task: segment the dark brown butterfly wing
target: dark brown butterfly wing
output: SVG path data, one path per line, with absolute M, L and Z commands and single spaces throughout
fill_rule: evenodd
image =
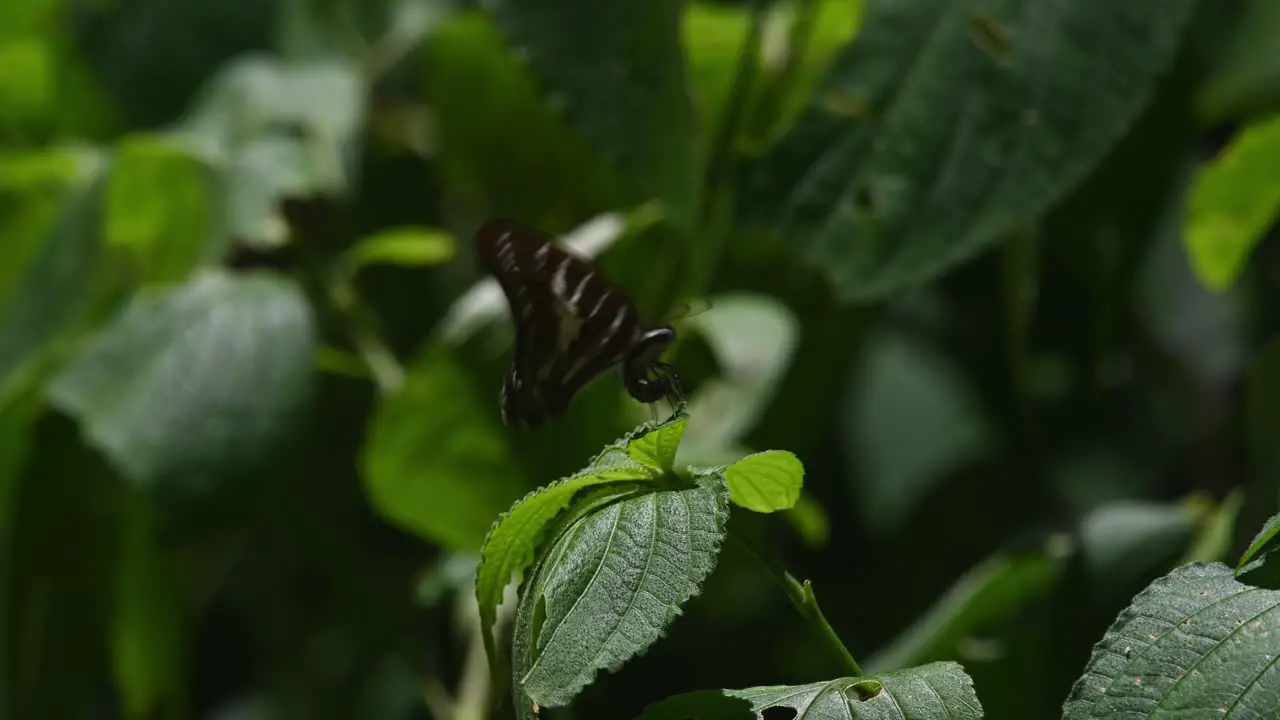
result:
M 531 424 L 563 411 L 574 394 L 586 384 L 623 359 L 641 331 L 635 305 L 590 264 L 554 244 L 549 236 L 506 219 L 488 221 L 475 233 L 481 259 L 500 284 L 509 306 L 516 331 L 514 360 L 503 389 L 503 413 L 505 422 Z

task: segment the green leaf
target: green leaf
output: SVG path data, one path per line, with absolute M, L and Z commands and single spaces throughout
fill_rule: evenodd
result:
M 505 588 L 515 574 L 526 570 L 534 564 L 537 552 L 544 542 L 546 531 L 563 512 L 586 491 L 603 485 L 641 482 L 654 479 L 654 474 L 650 468 L 626 462 L 609 466 L 593 466 L 577 474 L 531 492 L 502 514 L 494 524 L 485 540 L 476 574 L 475 588 L 487 652 L 491 662 L 497 657 L 492 631 Z
M 442 175 L 449 185 L 474 194 L 491 215 L 512 217 L 554 233 L 580 221 L 583 216 L 624 205 L 618 176 L 549 110 L 524 68 L 516 61 L 489 19 L 479 12 L 462 12 L 441 25 L 423 48 L 425 100 L 433 109 L 435 146 Z
M 1254 538 L 1238 562 L 1236 569 L 1236 577 L 1241 578 L 1252 584 L 1262 584 L 1258 580 L 1270 580 L 1278 574 L 1273 568 L 1265 578 L 1257 572 L 1267 564 L 1270 557 L 1280 545 L 1276 535 L 1280 534 L 1280 515 L 1273 515 Z M 1266 586 L 1272 589 L 1279 589 L 1271 582 L 1266 582 Z M 1274 561 L 1269 565 L 1275 565 Z
M 1238 277 L 1250 253 L 1280 215 L 1280 177 L 1276 170 L 1280 165 L 1280 116 L 1243 128 L 1210 164 L 1200 170 L 1193 183 L 1187 203 L 1185 240 L 1192 264 L 1200 280 L 1209 288 L 1220 291 L 1230 287 Z
M 658 474 L 672 472 L 674 461 L 688 422 L 688 417 L 681 408 L 670 419 L 656 424 L 650 423 L 642 425 L 613 447 L 624 448 L 627 457 Z M 609 453 L 611 449 L 606 449 L 605 454 Z
M 848 397 L 849 433 L 845 446 L 858 481 L 856 507 L 863 520 L 876 532 L 892 532 L 906 521 L 913 509 L 953 472 L 992 453 L 999 438 L 985 416 L 968 382 L 945 355 L 920 342 L 891 334 L 870 345 L 857 380 Z
M 1118 142 L 1148 102 L 1179 49 L 1193 4 L 1190 0 L 1138 0 L 1122 3 L 1082 3 L 1071 0 L 1047 0 L 1028 13 L 1023 5 L 955 3 L 950 0 L 870 0 L 864 26 L 854 43 L 838 58 L 811 107 L 768 158 L 747 169 L 742 203 L 748 221 L 775 230 L 827 273 L 842 301 L 876 300 L 934 278 L 994 244 L 1014 228 L 1037 217 L 1080 183 Z
M 98 162 L 81 163 L 81 179 L 63 195 L 52 227 L 22 276 L 18 279 L 7 304 L 0 308 L 0 403 L 23 386 L 26 378 L 60 361 L 69 343 L 81 329 L 99 297 L 98 292 L 106 280 L 98 276 L 104 259 L 100 227 L 100 202 L 103 184 Z
M 1018 609 L 1047 596 L 1061 576 L 1065 557 L 1053 542 L 1037 552 L 1019 555 L 1004 553 L 990 557 L 969 571 L 951 586 L 944 595 L 892 641 L 865 664 L 869 669 L 898 668 L 956 656 L 961 641 L 991 627 L 993 623 L 1011 615 Z
M 137 134 L 124 140 L 117 146 L 115 161 L 107 181 L 104 236 L 107 244 L 126 251 L 141 265 L 142 277 L 152 282 L 168 282 L 182 280 L 201 263 L 220 258 L 226 238 L 212 219 L 211 178 L 200 160 L 163 138 Z
M 1141 717 L 1153 720 L 1193 717 L 1265 717 L 1280 699 L 1280 674 L 1274 673 L 1274 660 L 1280 653 L 1280 637 L 1272 629 L 1280 615 L 1280 592 L 1254 588 L 1235 581 L 1230 568 L 1217 564 L 1184 566 L 1150 584 L 1120 615 L 1095 647 L 1089 662 L 1064 705 L 1064 720 L 1082 720 L 1094 718 Z
M 48 393 L 57 407 L 77 419 L 90 442 L 104 452 L 123 475 L 146 490 L 177 498 L 202 496 L 258 466 L 289 432 L 308 399 L 313 375 L 314 321 L 307 299 L 294 281 L 267 274 L 236 275 L 213 271 L 176 288 L 140 292 L 74 363 L 55 379 Z
M 57 222 L 61 210 L 76 192 L 84 192 L 78 185 L 84 181 L 85 169 L 96 164 L 96 152 L 69 147 L 54 147 L 27 152 L 13 152 L 0 155 L 0 232 L 6 240 L 0 244 L 0 309 L 5 307 L 17 283 Z
M 946 718 L 950 720 L 978 720 L 983 717 L 982 707 L 974 691 L 973 682 L 956 662 L 938 662 L 927 665 L 871 676 L 849 677 L 799 686 L 769 686 L 737 690 L 705 691 L 672 697 L 648 707 L 637 720 L 688 720 L 690 711 L 707 712 L 693 716 L 701 720 L 747 718 L 766 720 L 775 716 L 769 709 L 786 708 L 798 713 L 795 718 L 821 718 L 825 720 L 922 720 L 926 718 Z M 715 695 L 748 701 L 749 711 L 715 699 Z
M 723 470 L 728 486 L 731 500 L 737 505 L 756 512 L 767 513 L 793 508 L 799 498 L 804 478 L 804 467 L 795 455 L 787 451 L 769 450 L 744 457 Z
M 685 227 L 692 223 L 700 192 L 699 181 L 702 168 L 695 118 L 686 85 L 680 34 L 680 12 L 683 4 L 677 0 L 655 0 L 637 3 L 601 3 L 588 0 L 488 0 L 484 5 L 518 57 L 530 70 L 553 107 L 562 112 L 568 124 L 635 189 L 629 201 L 662 200 L 669 217 Z
M 715 567 L 728 515 L 727 491 L 718 473 L 701 476 L 695 487 L 643 493 L 608 504 L 576 522 L 553 546 L 521 600 L 517 613 L 513 675 L 517 689 L 517 707 L 523 707 L 522 698 L 548 708 L 567 704 L 603 670 L 613 672 L 658 639 Z
M 1091 593 L 1101 598 L 1106 591 L 1120 591 L 1136 578 L 1146 579 L 1170 566 L 1188 547 L 1194 536 L 1195 526 L 1193 513 L 1187 505 L 1121 500 L 1098 507 L 1084 518 L 1080 526 L 1082 565 L 1090 584 Z
M 455 253 L 455 243 L 452 236 L 443 232 L 414 227 L 396 227 L 360 239 L 345 255 L 348 266 L 355 269 L 370 265 L 381 264 L 405 267 L 419 267 L 440 264 L 452 258 Z
M 408 369 L 404 384 L 396 393 L 382 397 L 373 418 L 360 463 L 366 491 L 374 508 L 393 524 L 453 550 L 474 551 L 480 548 L 496 516 L 511 505 L 528 486 L 511 452 L 497 413 L 496 397 L 491 388 L 479 388 L 450 349 L 442 345 L 431 345 Z
M 1271 0 L 1243 0 L 1231 6 L 1233 11 L 1224 15 L 1232 24 L 1225 36 L 1215 41 L 1215 51 L 1207 58 L 1209 65 L 1206 75 L 1197 85 L 1195 108 L 1203 128 L 1251 117 L 1258 118 L 1280 109 L 1280 55 L 1275 52 L 1275 38 L 1280 31 L 1280 6 Z

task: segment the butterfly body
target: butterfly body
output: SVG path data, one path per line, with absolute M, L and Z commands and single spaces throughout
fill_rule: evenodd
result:
M 504 423 L 534 425 L 565 410 L 574 393 L 608 369 L 619 365 L 624 385 L 634 398 L 646 403 L 681 394 L 677 378 L 669 366 L 659 360 L 663 350 L 675 340 L 675 330 L 669 326 L 645 327 L 633 303 L 593 266 L 552 243 L 551 237 L 508 220 L 487 221 L 475 234 L 481 260 L 498 281 L 507 300 L 516 329 L 515 355 L 502 389 L 502 410 Z

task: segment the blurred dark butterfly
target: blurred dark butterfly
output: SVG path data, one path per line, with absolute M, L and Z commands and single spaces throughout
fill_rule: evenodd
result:
M 594 265 L 553 244 L 551 237 L 506 219 L 493 219 L 480 226 L 475 235 L 481 259 L 503 289 L 515 327 L 515 351 L 512 365 L 502 387 L 501 404 L 504 423 L 532 426 L 561 413 L 578 390 L 611 367 L 619 365 L 624 385 L 631 396 L 645 404 L 664 398 L 684 399 L 675 370 L 658 359 L 676 337 L 672 326 L 644 327 L 632 301 L 618 290 Z

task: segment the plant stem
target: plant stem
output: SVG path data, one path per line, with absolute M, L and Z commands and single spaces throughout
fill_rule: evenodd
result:
M 845 671 L 854 677 L 862 677 L 865 673 L 828 622 L 821 610 L 809 580 L 802 583 L 786 570 L 753 549 L 750 543 L 736 534 L 730 533 L 729 537 L 743 552 L 755 560 L 780 585 L 802 617 L 809 622 L 828 645 L 840 658 Z

